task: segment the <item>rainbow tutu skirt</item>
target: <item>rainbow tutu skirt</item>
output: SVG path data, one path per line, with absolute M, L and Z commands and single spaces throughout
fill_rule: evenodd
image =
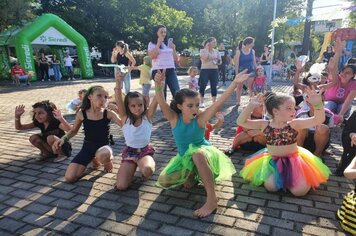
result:
M 280 157 L 271 156 L 267 151 L 267 147 L 259 151 L 246 160 L 243 169 L 241 170 L 240 175 L 243 179 L 255 186 L 262 185 L 268 177 L 272 174 L 275 176 L 275 186 L 279 189 L 288 189 L 295 186 L 300 178 L 304 178 L 307 184 L 313 188 L 313 189 L 317 187 L 322 183 L 326 182 L 330 174 L 329 168 L 316 156 L 304 148 L 298 147 L 297 151 L 286 156 Z
M 201 183 L 200 177 L 199 177 L 197 169 L 194 164 L 192 157 L 194 153 L 200 152 L 204 153 L 205 157 L 212 172 L 213 177 L 215 182 L 223 180 L 231 179 L 231 176 L 236 173 L 236 169 L 230 159 L 221 151 L 215 147 L 210 145 L 203 145 L 198 147 L 191 144 L 188 149 L 183 156 L 178 154 L 171 159 L 167 165 L 162 171 L 155 185 L 165 188 L 172 188 L 177 187 L 184 184 L 192 173 L 195 181 Z

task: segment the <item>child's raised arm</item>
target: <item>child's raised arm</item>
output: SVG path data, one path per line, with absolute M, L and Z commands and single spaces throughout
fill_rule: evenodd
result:
M 158 70 L 156 74 L 154 79 L 155 81 L 155 96 L 160 107 L 163 113 L 166 118 L 170 123 L 172 127 L 174 127 L 176 123 L 178 117 L 176 112 L 172 110 L 168 104 L 166 102 L 164 98 L 163 91 L 164 84 L 165 80 L 165 71 Z
M 57 109 L 52 112 L 55 119 L 59 120 L 60 122 L 59 128 L 66 132 L 69 132 L 67 131 L 71 130 L 71 126 L 62 115 L 60 110 Z
M 65 141 L 68 141 L 77 134 L 79 129 L 80 129 L 83 119 L 84 119 L 83 114 L 80 109 L 79 111 L 76 115 L 75 120 L 71 128 L 67 133 L 68 134 L 64 135 L 61 139 L 56 140 L 54 144 L 53 145 L 55 149 L 59 150 L 62 145 Z
M 122 120 L 126 120 L 127 115 L 126 112 L 123 99 L 122 86 L 122 82 L 124 78 L 125 77 L 121 75 L 120 72 L 117 72 L 116 75 L 116 85 L 114 89 L 115 93 L 115 98 L 116 104 L 118 107 L 119 116 Z
M 217 118 L 217 122 L 213 125 L 212 124 L 212 129 L 217 129 L 221 128 L 224 122 L 224 114 L 221 112 L 217 112 L 215 116 Z
M 247 107 L 244 108 L 239 116 L 238 115 L 237 121 L 237 125 L 243 127 L 247 129 L 257 129 L 261 130 L 262 128 L 266 126 L 266 122 L 268 122 L 268 121 L 260 119 L 255 120 L 251 120 L 249 119 L 254 109 L 262 105 L 263 105 L 264 96 L 262 94 L 258 94 L 257 96 L 251 98 L 250 102 L 248 103 Z
M 18 105 L 20 106 L 16 106 L 15 111 L 15 128 L 18 130 L 23 130 L 35 128 L 33 122 L 26 124 L 21 124 L 21 117 L 25 111 L 25 106 L 23 105 Z
M 222 95 L 218 98 L 216 102 L 211 105 L 210 107 L 200 114 L 198 118 L 198 122 L 200 127 L 205 127 L 206 122 L 217 113 L 220 108 L 231 95 L 234 91 L 239 83 L 242 83 L 249 78 L 250 75 L 245 72 L 248 70 L 245 70 L 235 76 L 235 78 L 230 85 Z
M 297 60 L 295 64 L 296 68 L 297 68 L 296 72 L 294 76 L 293 84 L 295 88 L 300 89 L 304 92 L 304 91 L 307 86 L 299 82 L 299 78 L 301 73 L 303 72 L 304 68 L 304 66 L 302 66 L 302 62 L 298 60 Z
M 116 112 L 110 110 L 106 111 L 109 113 L 107 113 L 108 115 L 108 119 L 109 119 L 115 123 L 119 126 L 122 127 L 123 125 L 123 123 L 119 116 L 118 116 Z
M 305 91 L 306 91 L 307 97 L 307 101 L 313 106 L 314 110 L 314 116 L 309 118 L 303 118 L 295 119 L 290 122 L 291 127 L 297 130 L 309 128 L 323 123 L 325 119 L 325 114 L 324 105 L 322 99 L 322 94 L 323 90 L 318 91 L 318 92 L 313 89 L 311 89 L 307 87 Z

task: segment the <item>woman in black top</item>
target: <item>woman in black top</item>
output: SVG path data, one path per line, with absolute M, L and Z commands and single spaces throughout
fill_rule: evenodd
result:
M 117 41 L 115 47 L 112 52 L 111 62 L 120 65 L 125 65 L 126 67 L 131 66 L 135 66 L 136 62 L 134 58 L 130 52 L 129 51 L 129 46 L 123 41 Z M 125 91 L 126 95 L 130 91 L 131 71 L 131 70 L 130 69 L 126 75 L 125 75 L 123 83 L 125 84 L 124 89 L 125 87 Z M 115 77 L 116 75 L 116 67 L 115 69 Z
M 47 79 L 49 81 L 51 81 L 48 73 L 48 63 L 47 59 L 44 54 L 45 53 L 41 53 L 41 58 L 39 60 L 39 65 L 41 73 L 41 80 L 44 81 L 45 79 L 45 75 Z
M 333 57 L 335 54 L 334 50 L 333 52 L 333 47 L 330 45 L 328 45 L 326 50 L 323 54 L 323 62 L 326 62 L 328 64 L 331 57 Z

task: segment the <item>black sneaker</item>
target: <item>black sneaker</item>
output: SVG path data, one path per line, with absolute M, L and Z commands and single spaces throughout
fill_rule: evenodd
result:
M 68 157 L 72 156 L 71 155 L 72 148 L 71 143 L 70 143 L 67 141 L 65 141 L 61 147 L 61 150 L 64 155 Z

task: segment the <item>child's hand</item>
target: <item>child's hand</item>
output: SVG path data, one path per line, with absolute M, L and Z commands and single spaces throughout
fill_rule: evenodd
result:
M 53 112 L 52 113 L 54 118 L 58 120 L 64 119 L 63 118 L 63 117 L 60 110 L 56 109 L 58 110 L 53 110 Z
M 237 83 L 241 83 L 248 79 L 250 76 L 251 75 L 246 73 L 247 71 L 247 69 L 246 69 L 236 75 L 233 82 Z
M 313 105 L 313 107 L 317 109 L 323 106 L 322 96 L 323 90 L 324 89 L 322 89 L 318 91 L 313 88 L 313 89 L 308 88 L 310 87 L 306 87 L 305 91 L 307 95 L 306 98 L 309 103 Z
M 217 112 L 215 115 L 215 117 L 219 120 L 224 121 L 224 113 L 222 112 Z
M 256 96 L 252 97 L 251 98 L 249 102 L 248 106 L 253 106 L 251 107 L 255 108 L 259 107 L 264 104 L 264 95 L 262 94 L 257 94 Z
M 301 72 L 304 70 L 304 66 L 302 66 L 302 62 L 298 60 L 297 60 L 295 64 L 296 67 L 298 72 L 300 73 Z
M 59 151 L 60 150 L 62 145 L 63 145 L 64 141 L 63 139 L 60 139 L 56 140 L 53 144 L 53 146 L 56 151 Z
M 15 117 L 19 118 L 25 111 L 25 106 L 23 105 L 18 105 L 20 106 L 16 106 L 15 111 Z
M 165 74 L 165 70 L 158 70 L 156 74 L 155 75 L 154 80 L 156 84 L 156 85 L 160 86 L 160 87 L 164 85 L 166 77 Z
M 107 107 L 109 110 L 118 111 L 119 110 L 116 104 L 112 103 L 108 103 Z
M 116 57 L 118 53 L 118 50 L 115 46 L 112 51 L 112 55 L 114 55 Z

